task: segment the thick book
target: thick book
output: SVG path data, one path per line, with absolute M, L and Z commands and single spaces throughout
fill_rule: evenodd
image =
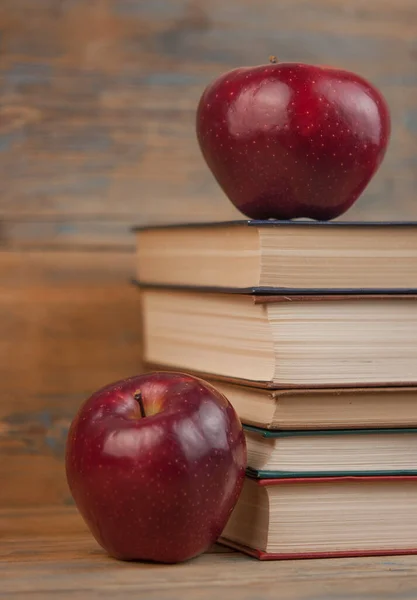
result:
M 245 385 L 204 375 L 204 379 L 223 394 L 231 403 L 243 423 L 265 429 L 278 430 L 358 429 L 405 428 L 417 428 L 417 387 L 382 387 L 312 388 L 272 389 L 259 387 L 247 381 Z M 146 370 L 176 370 L 168 366 L 145 363 Z
M 371 292 L 402 293 L 417 292 L 417 223 L 405 222 L 346 222 L 340 221 L 320 222 L 304 220 L 286 221 L 241 221 L 135 228 L 137 243 L 136 278 L 146 285 L 199 286 L 208 289 L 222 289 L 250 293 L 275 293 L 279 290 L 294 293 L 305 291 L 320 293 L 367 293 Z
M 394 429 L 298 431 L 272 431 L 244 425 L 247 450 L 247 459 L 248 473 L 255 477 L 263 478 L 343 476 L 352 475 L 362 476 L 379 475 L 417 475 L 417 429 Z
M 241 385 L 208 377 L 207 381 L 225 395 L 235 409 L 242 422 L 262 428 L 274 430 L 358 429 L 385 428 L 417 428 L 417 387 L 396 387 L 380 388 L 368 387 L 362 388 L 266 389 L 248 385 Z
M 417 385 L 417 296 L 259 296 L 205 293 L 197 291 L 149 288 L 142 288 L 141 292 L 144 335 L 144 358 L 146 362 L 245 381 L 253 381 L 263 386 L 278 387 L 323 387 Z
M 253 479 L 246 476 L 242 492 L 220 539 L 221 542 L 263 560 L 409 554 L 417 554 L 417 476 L 399 477 L 350 477 L 282 479 Z

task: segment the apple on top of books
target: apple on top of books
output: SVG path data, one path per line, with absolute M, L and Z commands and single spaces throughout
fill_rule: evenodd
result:
M 170 563 L 184 561 L 205 551 L 222 533 L 241 492 L 247 463 L 245 438 L 239 418 L 225 396 L 201 379 L 182 373 L 154 372 L 126 379 L 109 385 L 97 391 L 81 406 L 70 427 L 66 450 L 66 468 L 67 480 L 76 505 L 98 543 L 114 557 L 125 560 L 138 559 Z M 367 185 L 383 159 L 390 133 L 389 111 L 382 95 L 369 83 L 357 75 L 341 70 L 301 64 L 277 64 L 273 61 L 268 65 L 233 70 L 221 76 L 204 90 L 197 111 L 197 135 L 204 157 L 218 182 L 234 205 L 252 219 L 290 219 L 302 217 L 324 220 L 335 218 L 349 208 Z
M 389 110 L 381 93 L 370 83 L 355 73 L 335 68 L 295 63 L 277 63 L 275 57 L 270 57 L 271 63 L 259 66 L 238 68 L 223 74 L 209 85 L 203 93 L 198 106 L 196 124 L 197 136 L 203 156 L 218 183 L 232 203 L 243 213 L 253 219 L 274 219 L 287 220 L 301 217 L 325 221 L 333 219 L 346 212 L 361 194 L 377 170 L 385 154 L 390 134 Z
M 111 556 L 126 560 L 138 559 L 170 563 L 184 561 L 207 550 L 222 533 L 242 489 L 246 465 L 246 443 L 240 420 L 228 400 L 210 385 L 200 379 L 185 374 L 169 372 L 154 372 L 119 381 L 100 389 L 81 406 L 70 427 L 66 451 L 66 466 L 67 480 L 76 505 L 96 540 Z

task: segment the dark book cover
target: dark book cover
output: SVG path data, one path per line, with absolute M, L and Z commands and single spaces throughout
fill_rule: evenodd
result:
M 305 227 L 314 227 L 318 228 L 325 227 L 361 227 L 365 228 L 372 227 L 385 227 L 389 228 L 400 227 L 417 227 L 417 222 L 411 221 L 339 221 L 335 220 L 329 221 L 318 221 L 305 219 L 295 220 L 260 220 L 242 219 L 240 220 L 197 222 L 176 223 L 135 226 L 132 229 L 133 233 L 142 231 L 187 228 L 202 228 L 225 227 L 246 225 L 250 227 L 280 227 L 284 226 Z
M 299 299 L 322 299 L 331 297 L 335 299 L 346 299 L 346 296 L 362 299 L 365 297 L 370 298 L 391 297 L 394 295 L 399 298 L 404 297 L 417 296 L 417 288 L 381 288 L 377 289 L 365 288 L 288 288 L 266 287 L 262 286 L 245 288 L 228 287 L 206 286 L 181 285 L 148 283 L 132 277 L 131 283 L 139 288 L 148 289 L 153 289 L 187 291 L 199 293 L 205 293 L 247 295 L 254 296 L 256 302 L 272 302 L 284 299 L 292 300 Z

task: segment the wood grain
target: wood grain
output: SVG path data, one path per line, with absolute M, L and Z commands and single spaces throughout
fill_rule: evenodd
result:
M 133 251 L 115 252 L 92 248 L 88 251 L 81 249 L 74 248 L 68 251 L 16 250 L 6 250 L 0 251 L 0 294 L 16 289 L 35 288 L 46 288 L 56 290 L 69 289 L 77 285 L 91 290 L 96 286 L 111 285 L 119 289 L 129 283 L 135 268 L 135 256 Z
M 75 600 L 87 598 L 109 598 L 122 600 L 134 597 L 142 597 L 152 600 L 208 600 L 217 597 L 244 600 L 316 600 L 334 600 L 339 597 L 345 600 L 386 600 L 390 599 L 409 600 L 417 596 L 417 557 L 400 557 L 290 561 L 263 563 L 215 545 L 209 552 L 184 564 L 166 565 L 120 562 L 110 558 L 97 545 L 85 528 L 73 509 L 45 509 L 39 510 L 26 510 L 21 512 L 14 510 L 0 511 L 0 578 L 1 582 L 0 597 L 16 600 L 55 598 L 59 600 Z
M 292 0 L 240 0 L 204 2 L 200 0 L 163 0 L 151 3 L 134 0 L 65 0 L 61 1 L 3 0 L 0 9 L 0 27 L 3 33 L 0 72 L 3 83 L 0 111 L 0 213 L 6 221 L 3 235 L 14 243 L 52 238 L 56 244 L 99 236 L 100 240 L 119 245 L 126 232 L 124 224 L 231 218 L 239 215 L 222 194 L 203 161 L 194 134 L 195 107 L 205 84 L 227 69 L 244 64 L 260 64 L 273 52 L 283 61 L 290 60 L 332 64 L 357 71 L 374 82 L 386 95 L 392 112 L 393 126 L 391 145 L 381 169 L 362 197 L 344 218 L 417 219 L 417 205 L 415 201 L 417 134 L 417 6 L 414 0 L 369 0 L 365 7 L 361 0 L 345 3 L 334 0 L 301 1 L 295 11 Z M 61 227 L 44 225 L 42 219 L 55 218 Z M 109 220 L 97 233 L 97 224 L 91 218 Z
M 79 405 L 96 389 L 118 379 L 141 371 L 140 339 L 140 312 L 137 292 L 129 283 L 132 253 L 80 252 L 2 252 L 0 256 L 0 376 L 1 385 L 0 406 L 0 479 L 6 483 L 0 487 L 0 506 L 71 502 L 63 471 L 63 457 L 68 426 Z
M 64 479 L 62 457 L 67 425 L 80 402 L 98 386 L 140 370 L 140 333 L 137 295 L 127 282 L 134 272 L 132 225 L 141 224 L 230 219 L 241 216 L 222 193 L 204 163 L 196 141 L 194 126 L 196 104 L 206 84 L 229 68 L 265 62 L 271 53 L 280 59 L 330 64 L 357 71 L 378 85 L 389 100 L 394 128 L 389 150 L 380 171 L 356 205 L 342 218 L 351 219 L 417 219 L 415 192 L 417 181 L 417 5 L 414 0 L 351 0 L 300 0 L 295 11 L 293 0 L 213 0 L 209 3 L 198 0 L 94 0 L 2 0 L 0 7 L 0 476 L 0 506 L 71 502 Z
M 70 220 L 66 217 L 59 219 L 52 219 L 44 217 L 39 221 L 5 218 L 0 223 L 0 249 L 33 250 L 59 250 L 63 249 L 92 250 L 100 249 L 117 251 L 121 250 L 134 251 L 134 236 L 132 232 L 132 222 L 126 219 L 121 220 L 116 217 L 99 218 L 92 217 L 88 219 L 75 216 Z
M 0 540 L 5 540 L 12 541 L 40 538 L 47 540 L 51 538 L 81 536 L 86 537 L 87 527 L 76 509 L 72 507 L 54 506 L 48 506 L 50 505 L 36 508 L 14 509 L 0 509 Z

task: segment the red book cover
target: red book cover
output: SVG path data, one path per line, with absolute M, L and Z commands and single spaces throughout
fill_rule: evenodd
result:
M 244 553 L 259 560 L 294 560 L 311 559 L 334 558 L 348 558 L 359 557 L 382 556 L 417 555 L 417 548 L 409 549 L 366 550 L 323 552 L 297 553 L 269 553 L 244 546 L 221 537 L 217 542 Z

